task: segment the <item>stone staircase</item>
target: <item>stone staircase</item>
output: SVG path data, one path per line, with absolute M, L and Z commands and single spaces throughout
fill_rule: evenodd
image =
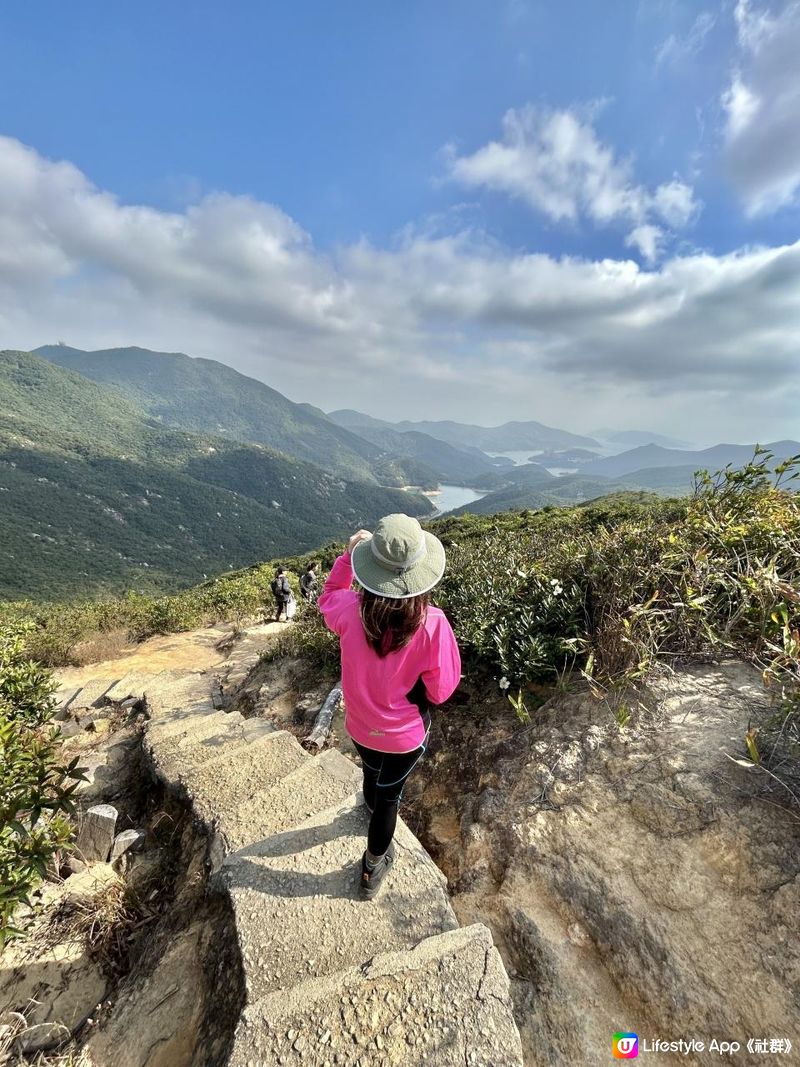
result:
M 150 717 L 143 744 L 153 770 L 169 789 L 182 793 L 210 836 L 209 858 L 215 883 L 230 898 L 246 987 L 246 1005 L 237 1025 L 228 1062 L 232 1067 L 283 1065 L 471 1064 L 498 1067 L 522 1065 L 520 1040 L 512 1015 L 507 975 L 487 929 L 480 924 L 461 929 L 449 902 L 444 877 L 402 821 L 398 824 L 396 863 L 378 897 L 368 903 L 357 898 L 357 883 L 369 816 L 361 801 L 359 769 L 335 749 L 313 757 L 288 733 L 263 720 L 215 710 L 209 674 L 165 671 L 143 686 Z

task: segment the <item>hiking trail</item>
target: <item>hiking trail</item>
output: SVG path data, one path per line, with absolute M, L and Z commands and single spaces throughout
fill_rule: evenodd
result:
M 205 1032 L 204 1047 L 192 1049 L 186 1063 L 246 1067 L 266 1065 L 469 1064 L 514 1067 L 522 1064 L 521 1043 L 512 1012 L 507 974 L 486 926 L 478 922 L 461 928 L 448 898 L 446 879 L 401 819 L 396 836 L 397 861 L 377 899 L 360 901 L 357 878 L 369 819 L 360 794 L 360 770 L 335 748 L 312 756 L 291 733 L 260 717 L 245 718 L 239 711 L 225 709 L 231 692 L 242 683 L 279 625 L 253 626 L 233 638 L 218 628 L 143 643 L 129 658 L 61 672 L 63 715 L 90 697 L 92 705 L 143 703 L 147 714 L 142 741 L 143 767 L 168 793 L 186 805 L 203 836 L 209 892 L 221 895 L 229 907 L 233 943 L 206 958 L 220 1005 L 245 1005 L 223 1035 Z M 118 1067 L 170 1062 L 153 1053 L 143 1062 L 133 1044 L 112 1050 Z M 148 1011 L 139 1025 L 169 1033 L 170 999 Z M 88 1047 L 98 1065 L 104 1035 L 100 1029 Z

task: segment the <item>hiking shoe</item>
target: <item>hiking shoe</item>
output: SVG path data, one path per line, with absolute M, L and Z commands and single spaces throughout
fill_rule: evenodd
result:
M 360 885 L 360 896 L 364 899 L 371 899 L 377 894 L 384 878 L 392 866 L 395 858 L 394 844 L 392 843 L 378 865 L 371 871 L 367 870 L 366 859 L 366 852 L 362 858 L 362 867 Z

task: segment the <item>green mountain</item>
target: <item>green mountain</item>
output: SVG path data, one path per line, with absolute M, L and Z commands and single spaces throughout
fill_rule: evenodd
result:
M 487 515 L 508 511 L 534 510 L 549 506 L 576 505 L 610 495 L 638 493 L 644 492 L 646 496 L 677 496 L 689 494 L 691 482 L 682 485 L 671 482 L 652 487 L 635 482 L 631 479 L 610 479 L 600 476 L 586 477 L 581 473 L 557 477 L 533 464 L 527 464 L 496 476 L 497 487 L 480 498 L 448 513 L 455 515 L 470 513 Z
M 296 404 L 272 388 L 219 362 L 175 353 L 163 353 L 135 347 L 87 352 L 62 345 L 47 345 L 35 350 L 35 354 L 118 392 L 123 398 L 166 426 L 271 447 L 298 459 L 325 464 L 326 468 L 344 477 L 393 485 L 412 484 L 402 466 L 385 462 L 375 446 L 330 420 L 324 413 L 308 404 Z
M 357 431 L 361 428 L 387 428 L 401 432 L 417 431 L 446 442 L 458 448 L 473 446 L 487 452 L 515 451 L 529 449 L 559 449 L 571 447 L 598 448 L 598 443 L 594 439 L 574 434 L 533 421 L 522 422 L 514 421 L 495 427 L 484 427 L 450 421 L 428 421 L 391 423 L 382 421 L 352 410 L 347 409 L 330 412 L 329 418 L 341 426 Z
M 360 481 L 348 481 L 264 446 L 242 444 L 220 436 L 173 431 L 141 412 L 116 393 L 30 353 L 0 352 L 0 597 L 60 597 L 90 594 L 133 587 L 145 591 L 172 589 L 260 558 L 301 551 L 375 522 L 384 513 L 400 510 L 429 515 L 433 507 L 426 498 Z
M 427 488 L 435 488 L 440 482 L 464 486 L 473 486 L 478 478 L 497 469 L 491 459 L 479 450 L 457 448 L 443 441 L 417 431 L 400 432 L 389 425 L 355 412 L 337 412 L 338 417 L 357 416 L 348 428 L 381 450 L 381 458 L 386 461 L 402 457 L 406 470 L 412 470 L 415 463 L 419 472 L 418 479 L 412 483 Z
M 493 491 L 512 487 L 530 489 L 541 489 L 548 488 L 560 479 L 553 475 L 543 466 L 534 462 L 496 469 L 478 478 L 472 487 L 481 490 Z

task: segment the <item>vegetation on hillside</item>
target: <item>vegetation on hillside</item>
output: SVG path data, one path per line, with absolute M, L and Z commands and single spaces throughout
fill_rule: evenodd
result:
M 346 479 L 376 481 L 371 463 L 378 451 L 330 421 L 324 413 L 306 404 L 296 404 L 262 382 L 242 374 L 226 364 L 207 359 L 198 359 L 179 353 L 165 353 L 134 347 L 88 352 L 62 345 L 47 345 L 34 353 L 105 387 L 105 392 L 121 397 L 165 426 L 246 443 L 260 444 L 308 462 L 319 462 L 324 455 L 329 470 Z
M 349 481 L 362 481 L 397 487 L 405 485 L 436 486 L 436 473 L 418 460 L 413 451 L 389 453 L 332 421 L 324 412 L 310 404 L 297 404 L 257 379 L 251 378 L 220 362 L 174 353 L 163 353 L 135 347 L 88 352 L 61 345 L 49 345 L 36 350 L 36 354 L 104 386 L 106 392 L 123 398 L 163 426 L 273 449 L 295 459 L 324 466 L 326 471 Z
M 0 951 L 6 941 L 20 933 L 13 916 L 19 905 L 29 903 L 32 890 L 44 876 L 51 857 L 70 843 L 70 827 L 65 815 L 74 811 L 72 796 L 82 775 L 77 758 L 68 763 L 62 761 L 58 731 L 50 724 L 53 708 L 52 693 L 54 689 L 49 672 L 30 659 L 26 643 L 31 625 L 0 625 Z
M 298 594 L 298 578 L 313 559 L 323 570 L 331 566 L 342 546 L 332 543 L 313 552 L 297 556 L 282 556 L 279 561 L 256 564 L 218 576 L 175 594 L 153 595 L 130 591 L 121 596 L 57 601 L 24 600 L 0 602 L 0 625 L 30 624 L 32 628 L 27 638 L 27 646 L 32 656 L 41 663 L 53 667 L 90 661 L 92 646 L 103 646 L 105 636 L 115 635 L 123 641 L 136 642 L 153 635 L 185 631 L 220 621 L 237 621 L 274 615 L 274 603 L 270 589 L 277 562 L 287 568 L 290 584 Z
M 413 509 L 422 515 L 433 509 L 428 500 L 363 482 L 345 481 L 319 468 L 257 445 L 246 445 L 211 436 L 169 430 L 141 414 L 113 392 L 28 353 L 4 352 L 0 354 L 0 596 L 48 598 L 116 592 L 133 586 L 148 594 L 182 587 L 226 568 L 237 568 L 280 552 L 309 548 L 391 511 Z
M 626 689 L 656 666 L 737 654 L 759 666 L 778 697 L 775 721 L 763 726 L 763 738 L 748 737 L 749 765 L 780 766 L 781 781 L 800 799 L 793 781 L 800 767 L 800 495 L 787 489 L 800 473 L 800 455 L 773 466 L 771 455 L 761 449 L 743 469 L 698 475 L 693 496 L 686 500 L 657 500 L 642 494 L 603 498 L 582 506 L 491 516 L 445 517 L 432 525 L 448 549 L 448 569 L 435 597 L 451 618 L 469 671 L 487 671 L 508 693 L 523 718 L 529 691 L 576 673 L 588 679 L 597 694 L 613 691 L 620 701 Z M 329 664 L 335 661 L 336 644 L 311 612 L 283 639 L 284 651 L 302 650 Z
M 782 751 L 787 743 L 798 745 L 800 656 L 800 496 L 787 488 L 798 475 L 799 456 L 774 466 L 768 453 L 758 452 L 746 468 L 699 475 L 692 498 L 666 501 L 643 494 L 620 494 L 578 506 L 487 516 L 448 516 L 429 524 L 448 546 L 448 569 L 435 597 L 451 618 L 469 671 L 486 673 L 515 695 L 517 710 L 524 715 L 528 692 L 576 672 L 586 677 L 597 691 L 623 690 L 657 665 L 736 654 L 751 660 L 763 669 L 787 711 L 779 723 Z M 175 596 L 151 597 L 132 594 L 109 601 L 34 606 L 26 603 L 0 605 L 0 620 L 34 619 L 36 629 L 31 638 L 38 656 L 48 663 L 69 662 L 80 642 L 95 633 L 122 629 L 133 638 L 271 610 L 272 563 L 211 580 Z M 300 652 L 333 667 L 338 648 L 314 611 L 303 611 L 280 645 L 283 652 Z M 281 560 L 298 575 L 310 557 L 329 567 L 339 547 L 334 543 L 315 554 Z M 755 740 L 752 754 L 763 755 Z

